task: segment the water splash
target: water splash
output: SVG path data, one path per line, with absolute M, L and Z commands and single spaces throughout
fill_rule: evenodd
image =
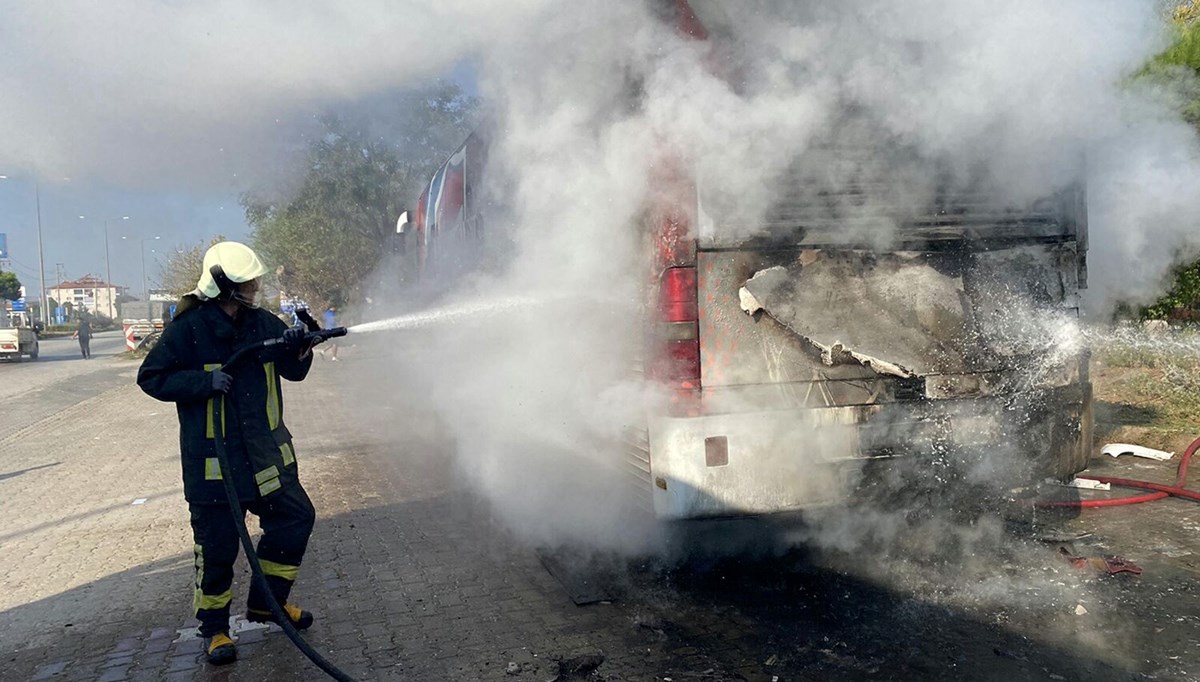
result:
M 1192 354 L 1200 358 L 1200 335 L 1191 330 L 1166 329 L 1159 331 L 1151 331 L 1137 325 L 1126 324 L 1112 328 L 1084 328 L 1082 332 L 1088 345 L 1093 349 L 1144 351 L 1152 353 L 1172 355 L 1181 354 Z
M 467 302 L 351 326 L 347 330 L 356 334 L 383 331 L 408 330 L 426 327 L 434 325 L 455 323 L 467 319 L 492 316 L 515 310 L 546 304 L 547 299 L 543 297 L 515 296 L 499 299 Z

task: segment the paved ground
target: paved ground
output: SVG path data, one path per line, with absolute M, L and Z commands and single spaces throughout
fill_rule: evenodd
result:
M 1064 533 L 1093 533 L 1065 546 L 1078 553 L 1119 553 L 1142 564 L 1145 575 L 1111 578 L 1073 569 L 1055 555 L 1062 544 L 1007 533 L 998 522 L 947 525 L 925 518 L 892 522 L 890 538 L 862 519 L 830 518 L 813 524 L 860 540 L 851 551 L 782 550 L 724 557 L 703 556 L 670 566 L 642 561 L 598 561 L 590 573 L 614 599 L 579 608 L 533 552 L 494 523 L 490 510 L 456 482 L 449 447 L 432 427 L 399 444 L 363 405 L 388 406 L 383 396 L 354 394 L 375 349 L 343 347 L 339 364 L 318 361 L 308 382 L 286 388 L 287 420 L 296 436 L 302 476 L 318 508 L 319 519 L 295 597 L 321 617 L 309 641 L 360 679 L 666 680 L 1049 679 L 1196 679 L 1200 671 L 1200 591 L 1195 582 L 1200 509 L 1182 501 L 1088 515 L 1058 525 Z M 190 632 L 191 540 L 180 490 L 174 410 L 141 394 L 132 384 L 136 364 L 97 353 L 95 360 L 47 363 L 0 367 L 0 386 L 22 400 L 20 427 L 5 418 L 0 434 L 0 632 L 0 679 L 153 680 L 320 679 L 278 631 L 244 630 L 239 635 L 240 662 L 222 671 L 205 668 Z M 766 549 L 815 531 L 787 523 L 706 528 L 723 537 L 739 535 Z M 235 587 L 235 600 L 244 595 L 248 577 L 243 563 Z M 1143 476 L 1167 475 L 1170 464 L 1138 472 Z

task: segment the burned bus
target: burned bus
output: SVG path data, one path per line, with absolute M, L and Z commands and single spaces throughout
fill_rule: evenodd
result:
M 1070 333 L 1086 283 L 1087 218 L 1085 192 L 1078 186 L 1014 207 L 979 185 L 950 181 L 897 191 L 895 165 L 903 149 L 865 149 L 831 143 L 809 149 L 773 182 L 775 199 L 766 211 L 747 211 L 721 190 L 721 178 L 698 177 L 684 165 L 656 159 L 654 199 L 642 213 L 646 298 L 642 351 L 635 366 L 652 394 L 641 425 L 631 430 L 618 456 L 660 519 L 684 519 L 766 514 L 837 504 L 868 494 L 954 489 L 973 499 L 1005 495 L 1044 478 L 1066 478 L 1084 468 L 1091 443 L 1091 396 L 1087 352 Z M 448 252 L 473 253 L 488 226 L 479 189 L 487 172 L 487 135 L 473 134 L 433 177 L 401 227 L 423 271 L 478 261 L 446 257 Z M 685 0 L 664 1 L 664 16 L 697 40 L 709 38 L 701 18 Z

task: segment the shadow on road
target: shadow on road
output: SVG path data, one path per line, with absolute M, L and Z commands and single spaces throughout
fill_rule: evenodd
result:
M 64 356 L 60 355 L 52 356 L 42 355 L 35 359 L 24 358 L 20 360 L 4 360 L 1 364 L 40 364 L 55 363 L 67 361 L 82 361 L 85 359 L 80 356 Z
M 0 473 L 0 481 L 18 477 L 26 473 L 56 466 L 62 463 L 60 462 L 52 462 L 54 463 L 45 464 L 32 467 L 28 467 L 24 469 L 6 473 Z
M 58 518 L 16 531 L 12 531 L 0 533 L 0 542 L 2 542 L 34 533 L 62 524 L 100 515 L 105 513 L 130 506 L 131 502 L 122 502 L 120 503 L 98 508 L 75 514 Z M 148 502 L 168 497 L 172 497 L 181 494 L 177 491 L 159 493 L 147 496 L 144 500 Z M 42 467 L 35 467 L 17 473 L 25 473 Z

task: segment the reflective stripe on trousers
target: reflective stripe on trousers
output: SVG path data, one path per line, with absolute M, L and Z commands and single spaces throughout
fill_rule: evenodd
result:
M 229 605 L 232 599 L 232 593 L 231 589 L 215 595 L 208 595 L 203 592 L 202 587 L 204 575 L 204 563 L 203 546 L 194 544 L 195 586 L 193 603 L 194 611 L 221 609 Z

